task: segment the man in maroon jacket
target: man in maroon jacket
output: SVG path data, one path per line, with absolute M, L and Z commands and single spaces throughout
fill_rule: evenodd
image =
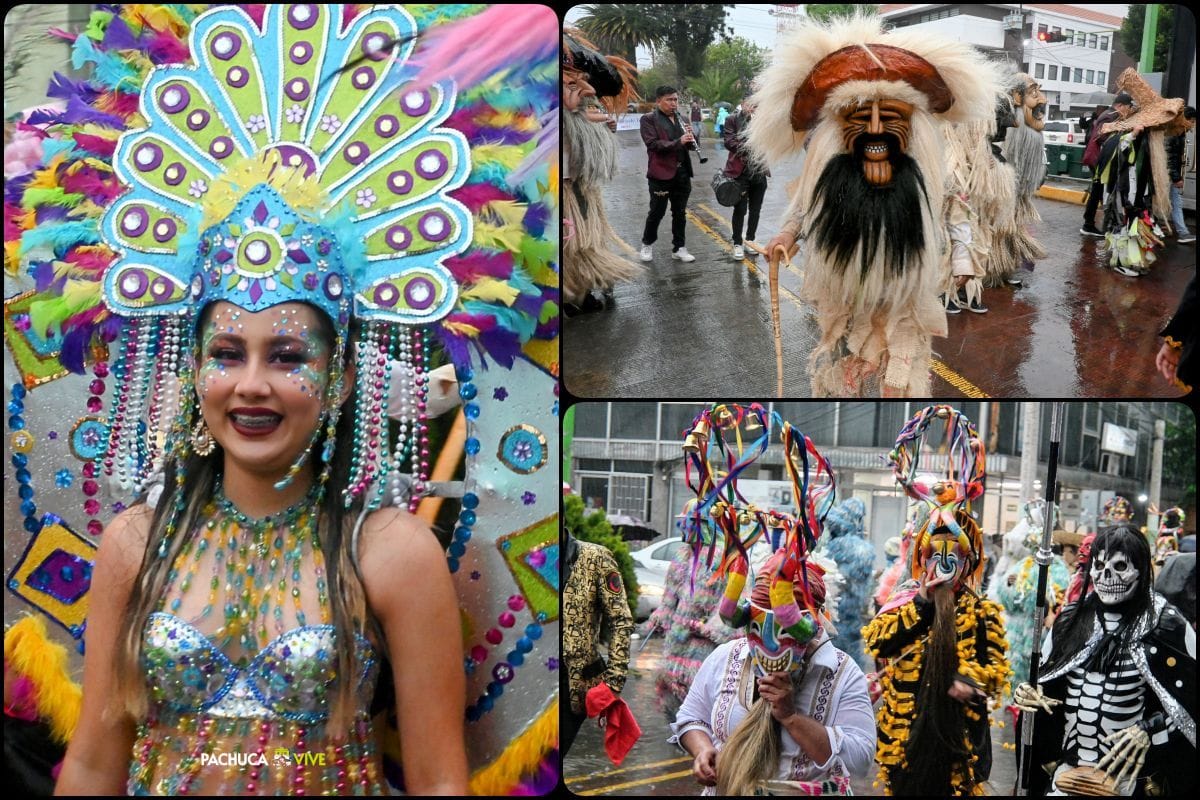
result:
M 652 246 L 658 237 L 658 228 L 670 202 L 672 217 L 672 258 L 686 262 L 694 262 L 695 258 L 685 249 L 686 205 L 690 193 L 693 171 L 689 151 L 695 144 L 694 136 L 680 122 L 678 115 L 678 92 L 672 86 L 659 86 L 655 91 L 656 108 L 640 118 L 640 132 L 648 153 L 647 179 L 649 183 L 650 205 L 643 235 L 640 256 L 642 261 L 651 261 L 653 257 Z

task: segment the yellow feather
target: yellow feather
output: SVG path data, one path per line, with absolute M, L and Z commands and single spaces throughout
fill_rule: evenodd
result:
M 470 779 L 469 790 L 473 796 L 491 796 L 508 795 L 515 789 L 522 778 L 534 772 L 545 757 L 557 747 L 559 738 L 558 703 L 554 702 L 490 764 L 476 771 Z
M 473 325 L 466 323 L 447 321 L 442 323 L 446 329 L 456 334 L 472 338 L 478 337 L 480 333 L 480 329 Z
M 71 680 L 67 667 L 67 652 L 63 646 L 52 642 L 48 639 L 44 623 L 39 617 L 25 616 L 6 631 L 4 639 L 4 655 L 7 673 L 28 678 L 32 684 L 39 717 L 49 723 L 53 737 L 60 743 L 66 743 L 74 733 L 79 718 L 81 702 L 81 687 Z
M 473 299 L 488 302 L 499 302 L 510 307 L 520 294 L 517 289 L 502 281 L 492 278 L 484 278 L 466 290 L 462 292 L 462 297 L 469 300 Z
M 51 189 L 59 187 L 57 171 L 62 164 L 65 158 L 65 154 L 59 153 L 53 157 L 51 161 L 43 168 L 33 173 L 33 177 L 27 187 L 27 189 Z

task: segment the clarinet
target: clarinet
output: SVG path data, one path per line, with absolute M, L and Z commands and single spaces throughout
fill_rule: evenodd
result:
M 689 123 L 685 122 L 676 109 L 675 114 L 677 125 L 693 135 L 693 142 L 687 145 L 688 149 L 698 154 L 698 159 L 701 164 L 707 163 L 708 159 L 701 151 L 694 132 Z

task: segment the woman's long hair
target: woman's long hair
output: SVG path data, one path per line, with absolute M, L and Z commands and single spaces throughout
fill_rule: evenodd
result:
M 760 696 L 753 704 L 746 716 L 733 732 L 718 755 L 716 794 L 724 796 L 754 795 L 759 782 L 773 777 L 777 769 L 782 749 L 780 725 L 772 716 L 770 704 Z
M 1107 661 L 1132 644 L 1137 625 L 1131 623 L 1152 608 L 1151 553 L 1149 543 L 1136 527 L 1127 523 L 1101 529 L 1092 543 L 1089 564 L 1083 572 L 1080 600 L 1064 609 L 1055 622 L 1050 655 L 1040 670 L 1044 673 L 1059 666 L 1082 649 L 1092 632 L 1096 616 L 1106 610 L 1120 611 L 1126 620 L 1113 635 L 1114 646 L 1106 647 L 1099 657 Z M 1090 560 L 1096 558 L 1101 550 L 1121 549 L 1140 570 L 1139 584 L 1130 598 L 1116 606 L 1105 606 L 1092 588 Z
M 122 617 L 114 656 L 117 679 L 116 706 L 139 721 L 148 714 L 147 690 L 142 667 L 144 626 L 150 613 L 155 612 L 166 590 L 171 567 L 185 544 L 199 531 L 205 506 L 212 500 L 225 455 L 219 443 L 209 456 L 200 456 L 189 449 L 182 464 L 172 457 L 164 467 L 165 484 L 153 516 L 141 564 Z M 352 529 L 362 504 L 361 499 L 345 510 L 342 499 L 351 469 L 356 392 L 351 391 L 338 420 L 331 469 L 315 524 L 326 570 L 330 614 L 337 638 L 335 673 L 342 677 L 330 699 L 330 732 L 336 736 L 349 730 L 355 711 L 355 692 L 359 667 L 354 639 L 369 624 L 362 578 L 353 552 Z M 183 495 L 182 509 L 164 557 L 158 553 L 179 494 Z M 332 352 L 335 333 L 329 318 L 320 312 L 320 332 Z M 199 418 L 200 410 L 194 399 L 182 398 L 192 411 L 186 430 L 173 435 L 185 435 Z M 354 351 L 356 331 L 352 324 L 345 350 L 347 362 Z M 308 466 L 315 471 L 322 438 L 318 436 Z M 211 303 L 196 326 L 201 330 L 212 309 Z M 180 473 L 186 477 L 177 485 Z

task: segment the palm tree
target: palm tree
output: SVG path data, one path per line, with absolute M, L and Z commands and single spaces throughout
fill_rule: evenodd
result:
M 586 14 L 575 23 L 593 43 L 607 54 L 621 56 L 632 64 L 637 64 L 636 50 L 638 46 L 654 47 L 660 41 L 651 28 L 649 20 L 636 4 L 588 4 L 580 7 Z
M 707 102 L 711 104 L 723 101 L 734 104 L 740 101 L 739 79 L 737 75 L 725 72 L 718 68 L 708 68 L 699 76 L 688 81 L 688 89 L 693 95 L 705 98 Z

